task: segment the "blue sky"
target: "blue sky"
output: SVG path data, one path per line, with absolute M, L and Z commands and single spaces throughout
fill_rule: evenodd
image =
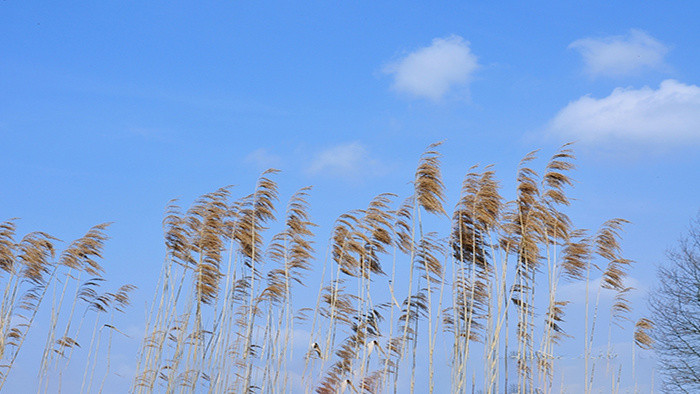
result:
M 655 267 L 700 209 L 700 70 L 698 6 L 671 2 L 503 2 L 495 3 L 463 2 L 358 2 L 350 4 L 283 2 L 151 2 L 143 4 L 120 2 L 1 2 L 0 7 L 0 147 L 3 157 L 0 174 L 0 220 L 19 217 L 20 233 L 41 229 L 67 241 L 80 236 L 95 223 L 113 222 L 104 261 L 111 281 L 137 284 L 135 316 L 142 316 L 142 306 L 153 290 L 163 256 L 161 218 L 168 200 L 180 197 L 186 205 L 201 194 L 232 183 L 237 197 L 250 193 L 260 172 L 270 166 L 284 170 L 278 178 L 283 202 L 298 188 L 312 184 L 312 216 L 320 224 L 318 242 L 322 245 L 335 218 L 346 210 L 364 207 L 371 197 L 385 191 L 407 196 L 417 159 L 428 144 L 442 140 L 443 170 L 452 206 L 455 202 L 462 177 L 473 164 L 494 164 L 507 196 L 511 197 L 518 161 L 530 150 L 540 149 L 545 160 L 564 142 L 577 140 L 576 200 L 569 212 L 579 226 L 594 228 L 612 216 L 629 219 L 624 245 L 627 255 L 638 262 L 633 274 L 642 290 L 653 287 Z M 634 304 L 642 315 L 645 300 L 641 290 Z

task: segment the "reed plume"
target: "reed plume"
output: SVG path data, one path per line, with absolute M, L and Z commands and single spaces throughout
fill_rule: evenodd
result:
M 415 176 L 414 185 L 416 199 L 418 203 L 426 212 L 445 215 L 446 213 L 443 207 L 444 197 L 444 186 L 441 175 L 440 168 L 440 153 L 434 150 L 443 143 L 441 142 L 430 144 L 421 157 Z

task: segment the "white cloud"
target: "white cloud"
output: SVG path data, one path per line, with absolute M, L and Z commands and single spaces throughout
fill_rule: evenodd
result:
M 626 88 L 617 88 L 607 97 L 598 99 L 588 96 L 582 97 L 570 103 L 558 113 L 550 123 L 548 131 L 565 139 L 575 139 L 585 143 L 608 142 L 614 140 L 625 140 L 633 142 L 671 145 L 675 144 L 700 142 L 700 87 L 693 85 L 687 85 L 674 80 L 664 80 L 657 90 L 647 87 L 638 89 Z
M 266 169 L 279 167 L 281 163 L 281 159 L 280 157 L 269 152 L 265 148 L 261 148 L 252 152 L 246 156 L 245 161 L 247 163 L 253 164 L 260 169 Z
M 603 278 L 598 277 L 588 281 L 588 287 L 586 281 L 563 282 L 558 289 L 557 294 L 557 299 L 566 300 L 575 303 L 585 303 L 586 286 L 589 292 L 589 302 L 594 302 L 600 288 L 600 301 L 607 304 L 612 302 L 617 293 L 613 290 L 602 288 Z M 627 296 L 628 300 L 633 302 L 639 300 L 648 292 L 648 287 L 634 277 L 628 276 L 623 279 L 623 286 L 634 288 Z
M 409 54 L 400 60 L 385 67 L 383 72 L 395 76 L 393 88 L 399 92 L 406 93 L 419 97 L 425 97 L 432 100 L 439 100 L 454 87 L 466 85 L 469 81 L 471 74 L 478 68 L 477 57 L 470 51 L 469 42 L 459 36 L 453 35 L 446 38 L 435 38 L 430 46 L 421 48 Z
M 570 44 L 569 48 L 577 50 L 582 55 L 586 65 L 586 71 L 593 76 L 619 76 L 635 72 L 644 69 L 660 68 L 664 66 L 664 57 L 668 51 L 668 47 L 641 30 L 632 29 L 627 36 L 613 36 L 599 39 L 587 38 L 577 40 Z
M 364 146 L 357 142 L 342 144 L 324 150 L 318 154 L 316 156 L 308 168 L 308 173 L 314 175 L 324 173 L 334 175 L 354 177 L 369 171 L 376 173 L 381 167 L 380 163 L 370 157 L 368 152 Z

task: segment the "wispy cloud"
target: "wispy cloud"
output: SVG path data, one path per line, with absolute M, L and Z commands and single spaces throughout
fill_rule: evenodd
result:
M 639 89 L 625 88 L 617 88 L 609 96 L 598 99 L 588 96 L 582 97 L 570 103 L 557 114 L 549 125 L 549 132 L 567 140 L 575 139 L 585 143 L 598 143 L 623 140 L 638 143 L 671 145 L 700 142 L 700 87 L 693 85 L 687 85 L 674 80 L 664 80 L 657 89 L 645 87 Z
M 573 303 L 585 303 L 586 286 L 588 287 L 589 297 L 589 301 L 593 302 L 598 295 L 598 291 L 600 291 L 600 300 L 606 304 L 614 302 L 614 298 L 617 293 L 613 290 L 602 288 L 601 285 L 603 281 L 602 276 L 589 281 L 588 284 L 584 281 L 579 281 L 561 284 L 557 292 L 557 298 L 569 301 Z M 627 276 L 623 280 L 623 286 L 634 289 L 627 295 L 630 300 L 637 300 L 642 298 L 647 294 L 648 290 L 647 286 L 634 277 Z
M 331 147 L 324 150 L 317 154 L 306 170 L 310 175 L 325 174 L 348 177 L 357 177 L 361 175 L 371 173 L 375 174 L 382 171 L 383 166 L 378 160 L 371 158 L 366 148 L 358 142 L 352 142 Z
M 472 74 L 478 68 L 477 57 L 471 52 L 469 42 L 459 36 L 453 35 L 446 38 L 435 38 L 430 46 L 421 48 L 407 55 L 401 59 L 386 66 L 384 72 L 394 76 L 393 88 L 398 92 L 407 93 L 416 97 L 422 97 L 434 100 L 438 100 L 445 96 L 454 87 L 467 85 Z
M 641 30 L 632 29 L 626 36 L 613 36 L 602 38 L 586 38 L 577 40 L 570 44 L 569 48 L 577 50 L 583 57 L 586 67 L 586 72 L 592 76 L 621 76 L 647 69 L 663 68 L 664 64 L 664 58 L 668 51 L 668 47 Z
M 260 169 L 278 168 L 282 161 L 280 157 L 267 151 L 266 149 L 261 148 L 252 152 L 245 157 L 245 162 L 253 165 Z

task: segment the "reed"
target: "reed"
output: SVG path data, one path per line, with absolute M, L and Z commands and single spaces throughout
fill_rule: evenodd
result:
M 96 290 L 107 281 L 102 277 L 105 270 L 101 264 L 102 250 L 107 237 L 106 230 L 109 224 L 105 223 L 93 227 L 82 237 L 72 242 L 62 251 L 56 247 L 61 241 L 43 232 L 32 232 L 17 240 L 15 218 L 0 224 L 0 264 L 5 282 L 1 308 L 0 327 L 0 356 L 3 360 L 0 375 L 0 390 L 4 386 L 31 331 L 44 328 L 45 343 L 37 370 L 37 391 L 60 391 L 63 373 L 70 362 L 73 351 L 86 342 L 79 329 L 88 313 L 95 313 L 95 331 L 101 313 L 123 312 L 129 303 L 129 293 L 135 288 L 131 285 L 124 285 L 115 292 L 98 295 Z M 93 376 L 97 368 L 97 356 L 110 360 L 110 354 L 90 347 L 85 372 L 90 371 Z M 35 327 L 43 305 L 47 300 L 47 294 L 51 296 L 47 328 Z M 81 283 L 80 278 L 83 274 L 94 277 Z M 77 316 L 76 312 L 81 304 L 84 309 L 83 315 Z M 117 331 L 113 317 L 109 327 Z M 82 384 L 90 382 L 86 374 Z M 58 326 L 63 321 L 64 329 Z
M 620 241 L 625 219 L 609 219 L 596 233 L 577 227 L 567 215 L 575 157 L 569 144 L 563 146 L 536 172 L 538 151 L 527 154 L 520 163 L 514 190 L 504 192 L 492 166 L 469 168 L 453 211 L 446 211 L 447 191 L 440 168 L 440 143 L 430 145 L 419 159 L 409 195 L 402 199 L 391 193 L 378 194 L 363 208 L 343 213 L 334 221 L 324 259 L 318 259 L 308 186 L 292 194 L 277 221 L 278 170 L 263 172 L 251 193 L 235 199 L 230 186 L 199 197 L 186 210 L 173 201 L 167 206 L 163 222 L 166 256 L 148 312 L 132 385 L 132 392 L 284 393 L 301 391 L 322 393 L 431 392 L 442 391 L 449 380 L 453 392 L 465 393 L 479 388 L 486 393 L 517 391 L 522 393 L 553 392 L 561 342 L 575 340 L 567 332 L 566 314 L 573 303 L 560 295 L 563 284 L 580 283 L 586 287 L 584 308 L 583 371 L 565 379 L 581 381 L 586 392 L 592 392 L 598 356 L 592 350 L 604 340 L 599 333 L 600 293 L 612 290 L 616 296 L 609 313 L 608 342 L 614 327 L 624 329 L 631 312 L 626 278 L 634 263 L 623 256 Z M 114 335 L 123 336 L 114 318 L 127 307 L 133 286 L 125 285 L 112 292 L 103 290 L 107 283 L 100 261 L 108 224 L 99 225 L 58 253 L 55 238 L 43 233 L 31 233 L 16 241 L 15 219 L 0 224 L 0 269 L 5 281 L 1 310 L 2 387 L 42 304 L 48 297 L 49 325 L 39 372 L 41 392 L 58 386 L 75 350 L 86 352 L 81 391 L 102 391 L 111 368 L 109 361 L 100 378 L 98 360 L 111 354 Z M 605 372 L 614 391 L 620 389 L 622 366 L 609 345 Z M 650 323 L 643 318 L 636 323 L 633 339 L 641 348 L 650 348 Z M 594 303 L 588 289 L 598 276 L 600 280 Z M 318 283 L 309 283 L 310 272 L 320 273 Z M 49 372 L 59 370 L 58 379 Z

